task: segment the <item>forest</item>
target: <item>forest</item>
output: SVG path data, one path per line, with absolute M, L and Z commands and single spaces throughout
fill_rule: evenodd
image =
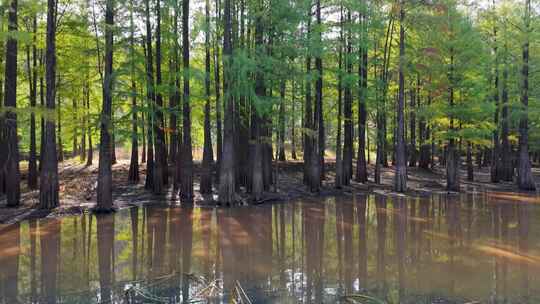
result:
M 17 0 L 0 0 L 0 303 L 505 303 L 538 303 L 540 295 L 539 198 L 536 191 L 540 178 L 540 1 L 534 0 Z
M 98 153 L 97 210 L 107 211 L 113 209 L 113 167 L 118 149 L 130 151 L 128 182 L 139 183 L 142 175 L 145 188 L 155 194 L 171 193 L 183 202 L 193 203 L 195 196 L 194 184 L 200 194 L 217 194 L 214 201 L 226 205 L 238 202 L 239 193 L 246 193 L 252 201 L 260 201 L 276 182 L 279 163 L 300 160 L 303 183 L 310 192 L 317 193 L 324 187 L 343 188 L 354 182 L 380 184 L 383 168 L 394 167 L 393 190 L 406 193 L 409 167 L 431 170 L 438 166 L 445 177 L 447 190 L 460 192 L 460 179 L 474 180 L 474 171 L 489 166 L 489 183 L 515 182 L 520 190 L 535 190 L 531 164 L 540 161 L 539 103 L 538 8 L 532 1 L 334 1 L 306 0 L 298 1 L 194 0 L 138 1 L 21 1 L 4 1 L 1 11 L 1 109 L 0 192 L 5 193 L 7 207 L 21 204 L 21 188 L 39 191 L 39 208 L 50 209 L 59 206 L 59 163 L 70 157 L 91 166 Z

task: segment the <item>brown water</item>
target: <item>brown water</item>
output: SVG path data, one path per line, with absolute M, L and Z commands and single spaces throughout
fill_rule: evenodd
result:
M 483 303 L 540 303 L 540 198 L 506 193 L 490 194 L 480 193 L 450 197 L 439 195 L 423 198 L 387 198 L 377 195 L 306 200 L 273 205 L 224 209 L 137 207 L 120 211 L 112 215 L 88 215 L 58 219 L 33 220 L 14 225 L 0 227 L 0 303 L 172 303 L 206 301 L 227 303 L 243 291 L 255 303 L 466 303 L 476 301 Z M 368 296 L 354 301 L 343 296 L 352 294 Z

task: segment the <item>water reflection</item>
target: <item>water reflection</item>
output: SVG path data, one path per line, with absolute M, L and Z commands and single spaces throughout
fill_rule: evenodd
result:
M 484 303 L 538 303 L 540 296 L 540 225 L 534 219 L 540 218 L 540 205 L 506 200 L 504 196 L 479 194 L 458 196 L 439 195 L 418 198 L 367 196 L 344 197 L 270 205 L 221 209 L 138 207 L 120 211 L 113 215 L 88 215 L 59 219 L 34 220 L 0 228 L 0 303 L 135 303 L 146 302 L 187 303 L 203 299 L 212 303 L 225 303 L 243 296 L 249 297 L 253 303 L 334 303 L 354 294 L 368 295 L 392 303 L 463 303 L 477 301 Z

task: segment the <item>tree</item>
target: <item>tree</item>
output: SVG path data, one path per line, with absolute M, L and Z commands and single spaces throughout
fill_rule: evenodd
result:
M 529 36 L 531 31 L 530 26 L 531 4 L 531 0 L 525 0 L 525 12 L 524 21 L 525 25 L 524 30 L 525 40 L 523 44 L 522 57 L 523 62 L 521 71 L 522 77 L 521 100 L 522 106 L 519 124 L 519 153 L 518 176 L 518 185 L 521 190 L 535 190 L 536 188 L 531 170 L 531 163 L 529 157 L 528 130 L 528 112 L 529 90 Z
M 212 177 L 213 155 L 211 132 L 210 115 L 210 101 L 211 97 L 210 86 L 210 70 L 211 66 L 210 57 L 210 15 L 209 0 L 205 0 L 205 5 L 205 96 L 206 100 L 204 110 L 204 144 L 202 169 L 200 189 L 201 193 L 212 193 Z
M 397 133 L 395 136 L 397 137 L 396 150 L 396 169 L 394 181 L 394 191 L 401 192 L 405 192 L 407 189 L 407 178 L 406 155 L 406 151 L 404 133 L 404 101 L 405 81 L 404 77 L 405 59 L 405 27 L 404 29 L 405 14 L 404 1 L 400 0 L 399 5 L 400 36 L 399 37 L 399 86 L 397 110 L 397 125 L 396 129 Z
M 234 101 L 231 92 L 231 87 L 232 77 L 230 67 L 232 63 L 231 26 L 231 0 L 224 0 L 224 9 L 223 22 L 224 26 L 223 51 L 223 55 L 224 79 L 223 83 L 225 107 L 224 132 L 224 136 L 222 156 L 220 160 L 220 169 L 219 202 L 223 204 L 231 204 L 236 202 L 235 169 L 234 156 L 235 147 L 234 146 L 234 120 Z
M 193 160 L 192 149 L 191 126 L 191 115 L 190 92 L 190 50 L 189 27 L 189 0 L 183 0 L 182 13 L 182 37 L 184 78 L 183 79 L 183 140 L 181 157 L 182 169 L 180 194 L 181 200 L 190 203 L 193 201 Z
M 368 40 L 368 32 L 367 28 L 368 24 L 367 9 L 367 0 L 363 0 L 362 6 L 360 14 L 360 21 L 361 33 L 359 51 L 359 57 L 358 74 L 359 78 L 358 121 L 358 149 L 356 173 L 356 181 L 363 183 L 367 182 L 368 178 L 365 150 L 366 150 L 366 130 L 367 112 L 366 107 L 368 92 L 367 93 L 368 71 L 368 50 L 367 46 Z
M 154 143 L 155 151 L 153 178 L 153 185 L 152 190 L 154 194 L 162 194 L 164 191 L 163 187 L 167 182 L 168 173 L 167 166 L 167 159 L 164 130 L 163 103 L 163 97 L 161 93 L 162 77 L 161 64 L 162 60 L 161 43 L 162 45 L 161 32 L 161 0 L 156 0 L 156 68 L 156 72 L 155 103 Z
M 343 157 L 343 185 L 349 185 L 352 176 L 353 140 L 352 110 L 352 96 L 350 78 L 352 71 L 352 28 L 351 30 L 352 22 L 351 12 L 349 8 L 347 15 L 348 28 L 347 36 L 345 60 L 346 74 L 346 80 L 344 84 L 344 108 L 343 112 L 344 116 L 344 134 Z
M 17 47 L 18 45 L 16 35 L 18 28 L 17 12 L 18 6 L 17 0 L 10 0 L 8 16 L 8 30 L 10 34 L 7 40 L 6 45 L 5 75 L 4 104 L 6 108 L 3 120 L 7 152 L 5 158 L 5 178 L 7 201 L 7 206 L 14 207 L 20 205 L 20 181 L 19 158 L 19 151 L 17 135 L 17 115 L 15 111 L 17 94 Z
M 29 85 L 29 92 L 30 106 L 32 107 L 32 111 L 30 115 L 30 148 L 28 170 L 28 187 L 31 189 L 36 189 L 38 185 L 37 175 L 38 175 L 37 169 L 36 136 L 36 125 L 35 110 L 37 99 L 37 49 L 36 45 L 37 37 L 37 13 L 34 13 L 32 20 L 32 30 L 33 36 L 31 46 L 27 45 L 27 66 Z M 30 58 L 30 47 L 32 50 L 32 61 Z
M 51 209 L 59 206 L 59 198 L 58 163 L 56 145 L 56 126 L 54 120 L 47 119 L 45 122 L 45 129 L 43 149 L 41 159 L 40 188 L 40 207 L 46 209 Z M 48 111 L 54 113 L 55 109 L 56 87 L 56 42 L 57 4 L 56 0 L 48 0 L 47 13 L 47 25 L 46 68 L 46 106 Z
M 132 113 L 131 155 L 130 164 L 128 175 L 128 181 L 136 183 L 140 182 L 139 181 L 139 171 L 138 156 L 139 152 L 138 147 L 138 142 L 137 99 L 137 88 L 135 78 L 135 39 L 134 35 L 135 28 L 133 14 L 134 7 L 133 0 L 131 0 L 130 3 L 130 72 L 131 83 Z
M 113 77 L 113 37 L 114 15 L 114 0 L 106 0 L 105 15 L 105 56 L 104 65 L 105 69 L 103 87 L 103 96 L 102 109 L 100 121 L 100 136 L 99 159 L 98 176 L 97 199 L 97 205 L 96 210 L 102 212 L 108 212 L 113 209 L 112 192 L 112 169 L 111 146 L 112 139 L 111 130 L 112 103 Z

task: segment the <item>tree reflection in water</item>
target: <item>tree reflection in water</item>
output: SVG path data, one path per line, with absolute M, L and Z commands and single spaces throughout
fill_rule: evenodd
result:
M 540 291 L 540 227 L 530 219 L 540 217 L 540 206 L 507 200 L 504 196 L 500 197 L 477 193 L 458 196 L 436 195 L 432 197 L 409 198 L 374 195 L 318 199 L 271 205 L 212 209 L 148 206 L 121 210 L 112 215 L 86 215 L 56 219 L 34 220 L 0 228 L 0 303 L 92 303 L 111 301 L 117 303 L 160 301 L 180 303 L 205 299 L 213 303 L 226 302 L 238 296 L 239 290 L 246 293 L 253 303 L 334 303 L 346 295 L 361 294 L 383 299 L 389 303 L 450 302 L 482 301 L 492 303 L 538 303 Z

